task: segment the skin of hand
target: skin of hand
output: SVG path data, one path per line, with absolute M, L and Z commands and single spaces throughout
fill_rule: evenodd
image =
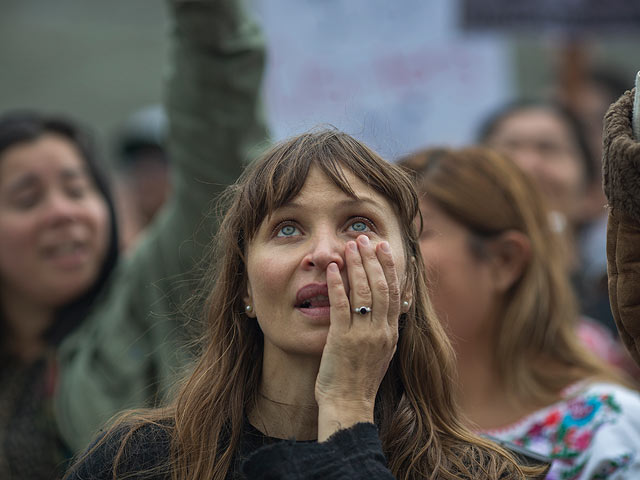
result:
M 367 236 L 362 235 L 346 244 L 345 255 L 350 291 L 348 296 L 337 265 L 333 263 L 328 265 L 326 274 L 330 304 L 330 326 L 315 385 L 315 395 L 318 406 L 318 442 L 325 441 L 338 430 L 350 427 L 359 422 L 373 422 L 374 405 L 378 389 L 396 349 L 398 337 L 398 321 L 400 310 L 400 289 L 396 269 L 388 242 L 373 245 Z M 353 307 L 370 306 L 372 311 L 364 315 L 353 313 Z

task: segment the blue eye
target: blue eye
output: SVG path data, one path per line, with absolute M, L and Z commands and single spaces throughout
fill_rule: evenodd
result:
M 369 226 L 363 221 L 356 221 L 350 225 L 350 227 L 353 231 L 358 232 L 365 232 L 369 230 Z
M 298 230 L 295 226 L 291 225 L 283 225 L 278 231 L 277 236 L 280 237 L 289 237 L 300 233 Z

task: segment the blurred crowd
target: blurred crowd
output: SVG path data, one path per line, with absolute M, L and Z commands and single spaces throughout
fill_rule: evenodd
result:
M 218 308 L 207 295 L 218 272 L 205 271 L 202 264 L 229 253 L 210 249 L 222 217 L 212 203 L 269 144 L 261 90 L 265 43 L 257 24 L 233 1 L 217 2 L 169 2 L 173 25 L 171 66 L 164 103 L 135 109 L 115 129 L 109 157 L 97 154 L 87 127 L 66 116 L 32 108 L 0 112 L 0 426 L 0 479 L 59 479 L 113 416 L 128 409 L 164 406 L 177 382 L 204 350 L 193 345 L 209 329 L 196 312 Z M 622 342 L 610 300 L 607 251 L 608 200 L 603 191 L 603 134 L 606 111 L 633 85 L 633 79 L 606 65 L 588 62 L 575 71 L 576 79 L 569 88 L 559 78 L 537 89 L 544 93 L 533 98 L 518 95 L 493 109 L 476 127 L 475 139 L 461 148 L 434 141 L 415 152 L 388 160 L 412 175 L 419 202 L 417 259 L 424 263 L 429 301 L 455 353 L 455 397 L 467 429 L 512 449 L 540 455 L 551 464 L 547 479 L 640 479 L 640 369 Z M 245 315 L 254 319 L 250 304 Z M 254 381 L 238 376 L 237 383 Z

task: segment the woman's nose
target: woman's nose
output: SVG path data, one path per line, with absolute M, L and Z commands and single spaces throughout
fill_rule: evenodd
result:
M 309 268 L 315 268 L 324 271 L 331 262 L 336 263 L 339 269 L 342 270 L 345 263 L 344 256 L 345 242 L 339 238 L 335 233 L 327 233 L 322 233 L 316 234 L 312 241 L 310 250 L 305 256 L 303 260 L 304 267 Z
M 528 174 L 536 175 L 544 161 L 544 159 L 533 145 L 525 145 L 527 146 L 522 146 L 517 150 L 512 153 L 512 157 L 518 166 Z
M 78 215 L 78 204 L 71 198 L 70 198 L 62 192 L 51 192 L 48 200 L 47 219 L 53 225 L 63 224 L 74 220 Z

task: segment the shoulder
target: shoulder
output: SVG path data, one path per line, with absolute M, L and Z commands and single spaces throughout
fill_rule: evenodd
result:
M 574 463 L 575 467 L 581 468 L 586 478 L 608 478 L 619 475 L 640 475 L 640 394 L 636 391 L 613 383 L 593 383 L 576 397 L 577 405 L 584 405 L 583 409 L 584 413 L 574 415 L 574 421 L 568 426 L 566 436 L 576 437 L 573 441 L 567 440 L 567 444 L 583 443 L 589 446 Z M 588 428 L 580 428 L 585 419 Z M 574 433 L 569 429 L 575 424 Z
M 557 426 L 552 455 L 559 465 L 563 465 L 570 471 L 580 472 L 586 478 L 604 478 L 640 469 L 640 394 L 636 391 L 617 384 L 606 382 L 595 382 L 581 386 L 567 396 L 564 410 Z
M 597 478 L 606 479 L 613 475 L 640 470 L 640 394 L 636 391 L 615 383 L 605 382 L 581 382 L 567 389 L 560 401 L 538 411 L 503 431 L 488 432 L 501 439 L 510 441 L 552 459 L 552 478 L 579 478 Z
M 585 448 L 592 444 L 597 434 L 604 430 L 612 429 L 617 430 L 629 428 L 640 436 L 640 393 L 625 386 L 609 382 L 582 382 L 567 389 L 562 400 L 549 408 L 549 414 L 545 416 L 546 423 L 556 431 L 555 440 L 569 444 L 573 443 L 577 437 L 582 437 L 582 441 L 577 442 Z
M 568 390 L 565 396 L 565 401 L 569 407 L 581 404 L 585 404 L 591 407 L 588 411 L 589 414 L 594 414 L 606 415 L 610 417 L 617 417 L 629 415 L 636 416 L 640 413 L 640 392 L 622 385 L 616 383 L 603 381 L 594 382 L 579 384 Z
M 143 423 L 139 424 L 126 424 L 102 434 L 80 457 L 67 476 L 66 480 L 103 479 L 113 479 L 114 466 L 119 475 L 129 475 L 133 478 L 140 479 L 160 479 L 169 478 L 166 467 L 169 462 L 171 438 L 170 427 L 159 423 Z

